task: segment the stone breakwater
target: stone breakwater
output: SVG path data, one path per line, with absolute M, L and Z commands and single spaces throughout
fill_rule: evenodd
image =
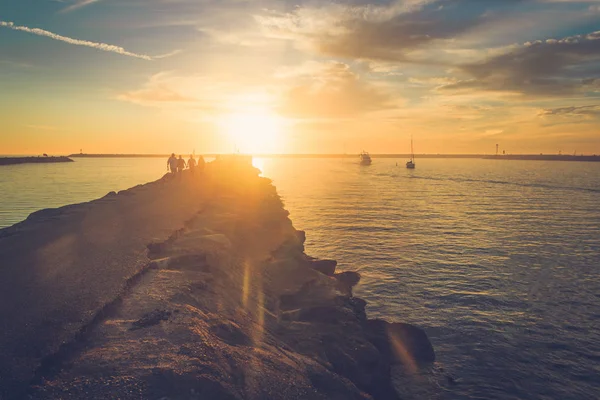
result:
M 38 164 L 41 163 L 54 163 L 73 162 L 73 160 L 67 157 L 63 156 L 59 156 L 55 157 L 53 156 L 51 157 L 0 157 L 0 166 L 5 165 L 27 164 L 34 163 Z
M 351 295 L 361 276 L 353 271 L 338 272 L 335 260 L 314 260 L 304 252 L 305 233 L 295 229 L 272 183 L 241 159 L 210 162 L 203 177 L 191 176 L 170 177 L 89 203 L 33 214 L 28 220 L 0 232 L 0 257 L 11 257 L 19 266 L 3 267 L 0 273 L 13 279 L 15 300 L 3 294 L 0 316 L 4 328 L 11 328 L 0 335 L 0 398 L 60 399 L 399 399 L 399 395 L 391 382 L 391 366 L 402 363 L 408 372 L 435 360 L 434 350 L 422 330 L 412 325 L 368 319 L 364 301 Z M 39 235 L 27 258 L 5 247 Z M 54 229 L 61 221 L 65 224 L 50 239 L 39 232 Z M 75 232 L 88 235 L 88 239 L 64 239 Z M 89 218 L 95 223 L 84 229 Z M 33 267 L 35 274 L 22 271 Z M 24 316 L 13 310 L 21 308 Z

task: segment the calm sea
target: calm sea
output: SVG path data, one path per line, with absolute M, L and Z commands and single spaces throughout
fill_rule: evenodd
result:
M 425 328 L 436 349 L 438 361 L 433 368 L 397 381 L 406 399 L 596 399 L 600 397 L 600 179 L 600 163 L 430 159 L 418 160 L 415 171 L 402 167 L 405 160 L 375 159 L 370 167 L 361 167 L 355 159 L 260 159 L 254 161 L 276 185 L 297 228 L 307 231 L 307 253 L 318 257 L 338 259 L 340 269 L 359 270 L 364 278 L 355 293 L 369 301 L 369 315 L 414 323 Z M 165 159 L 82 159 L 70 164 L 24 165 L 0 168 L 0 227 L 18 222 L 35 210 L 89 200 L 158 178 L 166 171 Z M 448 376 L 454 377 L 456 384 L 449 383 Z

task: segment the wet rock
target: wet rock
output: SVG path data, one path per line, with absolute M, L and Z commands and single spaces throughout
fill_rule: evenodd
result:
M 344 271 L 346 272 L 337 273 L 333 275 L 337 282 L 336 286 L 339 291 L 344 294 L 351 297 L 352 295 L 352 288 L 358 284 L 362 276 L 358 272 L 352 271 Z
M 328 276 L 334 276 L 337 264 L 337 261 L 333 260 L 312 260 L 307 262 L 309 267 L 324 274 Z
M 404 323 L 389 323 L 386 321 L 375 319 L 373 320 L 368 320 L 365 326 L 369 340 L 378 348 L 381 353 L 389 356 L 390 363 L 407 365 L 418 364 L 431 363 L 435 361 L 435 353 L 433 347 L 424 330 L 416 326 Z
M 168 320 L 171 314 L 170 311 L 156 309 L 156 310 L 146 314 L 140 319 L 132 324 L 131 330 L 135 330 L 144 328 L 152 326 L 159 324 L 162 320 Z

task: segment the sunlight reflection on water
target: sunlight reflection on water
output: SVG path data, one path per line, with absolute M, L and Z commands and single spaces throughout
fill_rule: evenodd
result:
M 284 200 L 296 227 L 307 231 L 307 251 L 310 255 L 338 259 L 341 269 L 359 270 L 364 278 L 355 293 L 369 301 L 369 315 L 414 323 L 426 328 L 436 349 L 438 361 L 433 372 L 418 379 L 401 380 L 404 399 L 586 399 L 596 397 L 599 387 L 600 332 L 594 328 L 600 306 L 600 285 L 595 269 L 600 263 L 600 164 L 514 161 L 426 159 L 417 162 L 417 169 L 409 170 L 389 159 L 375 159 L 371 167 L 362 167 L 354 160 L 264 160 L 265 176 L 272 178 Z M 454 387 L 446 381 L 446 373 L 456 377 L 460 383 Z

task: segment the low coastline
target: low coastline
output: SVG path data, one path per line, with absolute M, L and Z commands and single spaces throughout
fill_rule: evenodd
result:
M 295 229 L 273 185 L 247 163 L 241 165 L 231 161 L 209 162 L 205 176 L 168 177 L 87 203 L 33 213 L 26 221 L 0 231 L 0 258 L 14 262 L 2 269 L 0 319 L 7 327 L 0 337 L 0 349 L 11 349 L 0 356 L 0 397 L 13 398 L 26 391 L 33 399 L 60 398 L 152 398 L 285 399 L 289 398 L 392 399 L 399 398 L 390 381 L 390 366 L 399 362 L 410 368 L 417 368 L 417 364 L 432 362 L 435 356 L 424 332 L 414 326 L 367 319 L 364 301 L 350 295 L 361 277 L 351 271 L 337 272 L 334 260 L 315 260 L 304 253 L 305 233 Z M 183 200 L 174 206 L 170 200 L 174 196 Z
M 35 164 L 56 163 L 75 162 L 71 158 L 64 156 L 60 156 L 40 157 L 42 156 L 35 157 L 32 156 L 28 157 L 0 157 L 0 166 L 6 165 L 29 164 Z

